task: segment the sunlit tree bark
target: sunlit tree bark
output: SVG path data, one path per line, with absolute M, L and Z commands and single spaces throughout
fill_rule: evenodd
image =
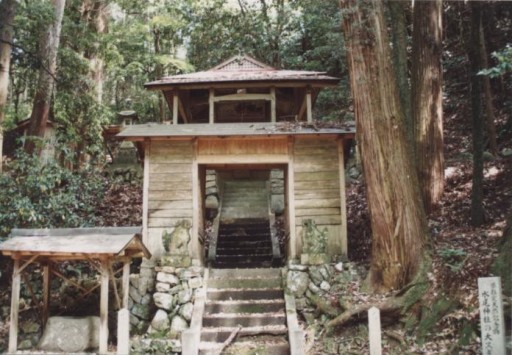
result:
M 2 171 L 3 141 L 3 125 L 8 94 L 9 76 L 12 47 L 11 43 L 12 43 L 14 33 L 13 28 L 14 19 L 17 6 L 17 0 L 4 0 L 0 2 L 0 172 Z
M 45 32 L 41 34 L 39 46 L 39 59 L 41 63 L 39 71 L 39 76 L 33 103 L 33 106 L 27 136 L 38 137 L 44 137 L 45 128 L 48 120 L 50 107 L 50 103 L 54 88 L 57 65 L 57 55 L 59 46 L 62 21 L 65 4 L 65 0 L 52 0 L 54 12 L 53 22 L 49 26 Z M 29 140 L 25 146 L 26 153 L 32 154 L 35 150 L 36 146 L 34 140 Z
M 360 151 L 367 190 L 372 230 L 372 253 L 370 271 L 368 280 L 371 287 L 378 292 L 401 288 L 415 278 L 420 270 L 424 270 L 428 259 L 428 243 L 426 219 L 420 195 L 417 176 L 408 147 L 404 126 L 404 120 L 399 101 L 397 87 L 392 64 L 386 25 L 383 16 L 383 5 L 381 1 L 359 0 L 341 0 L 344 32 L 349 66 L 351 89 L 356 118 L 356 137 Z
M 419 179 L 420 187 L 426 211 L 430 211 L 434 205 L 440 201 L 444 190 L 444 170 L 442 96 L 442 0 L 420 1 L 414 3 L 413 28 L 412 71 L 412 108 L 415 161 Z

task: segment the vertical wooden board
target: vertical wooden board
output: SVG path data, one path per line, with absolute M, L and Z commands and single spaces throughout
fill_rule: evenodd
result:
M 287 173 L 288 179 L 287 191 L 288 199 L 288 211 L 289 223 L 288 221 L 290 235 L 289 240 L 289 258 L 297 258 L 298 254 L 297 251 L 300 250 L 300 241 L 297 240 L 297 235 L 295 225 L 296 216 L 295 215 L 295 192 L 294 159 L 294 145 L 295 141 L 293 137 L 290 137 L 288 143 L 288 151 L 289 157 Z
M 505 332 L 501 283 L 501 277 L 480 277 L 478 281 L 479 302 L 482 346 L 482 351 L 483 355 L 506 355 L 505 336 Z
M 200 220 L 200 203 L 199 198 L 201 189 L 200 184 L 199 172 L 199 168 L 197 160 L 198 142 L 199 141 L 195 140 L 194 145 L 195 156 L 191 167 L 192 171 L 192 208 L 193 212 L 192 223 L 191 239 L 190 246 L 191 250 L 189 250 L 191 256 L 196 259 L 200 259 L 200 250 L 201 250 L 198 236 Z
M 345 168 L 344 155 L 344 141 L 340 138 L 338 141 L 338 147 L 339 169 L 339 185 L 340 203 L 341 223 L 340 232 L 340 236 L 342 244 L 342 253 L 347 256 L 348 250 L 348 242 L 347 219 L 346 196 Z
M 49 316 L 50 287 L 50 280 L 51 282 L 50 275 L 51 271 L 50 270 L 51 267 L 49 263 L 44 263 L 46 264 L 43 264 L 43 294 L 42 293 L 43 299 L 42 325 L 43 331 L 45 327 Z
M 125 355 L 130 353 L 130 337 L 129 333 L 130 329 L 129 316 L 130 318 L 130 312 L 128 308 L 124 308 L 118 311 L 117 334 L 117 354 L 121 355 Z
M 130 260 L 124 260 L 123 263 L 122 285 L 123 296 L 122 303 L 122 307 L 126 309 L 128 309 L 129 296 L 129 289 L 130 285 L 129 281 L 130 271 Z

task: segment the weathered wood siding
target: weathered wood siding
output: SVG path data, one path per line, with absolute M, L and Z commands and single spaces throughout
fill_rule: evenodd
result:
M 294 174 L 294 190 L 295 222 L 298 250 L 301 251 L 302 241 L 302 225 L 304 220 L 313 219 L 320 230 L 327 228 L 329 232 L 328 251 L 330 255 L 345 253 L 343 238 L 344 220 L 342 223 L 344 205 L 341 200 L 344 195 L 344 191 L 340 191 L 341 183 L 340 174 L 343 174 L 343 165 L 340 165 L 339 152 L 339 145 L 337 139 L 301 138 L 296 138 L 293 146 L 294 162 L 293 166 Z
M 162 241 L 163 231 L 172 232 L 177 221 L 188 220 L 191 226 L 193 221 L 193 195 L 192 191 L 193 177 L 194 144 L 192 140 L 174 141 L 156 141 L 150 142 L 149 157 L 148 210 L 148 218 L 147 222 L 148 232 L 148 241 L 151 252 L 155 255 L 162 255 L 165 251 Z

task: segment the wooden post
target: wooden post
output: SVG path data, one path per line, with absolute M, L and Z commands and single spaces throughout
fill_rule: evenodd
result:
M 20 287 L 21 280 L 19 259 L 14 259 L 14 264 L 12 282 L 11 304 L 10 321 L 9 339 L 8 352 L 12 353 L 16 352 L 17 348 L 18 324 L 19 305 Z
M 289 240 L 290 246 L 289 251 L 290 253 L 289 258 L 297 258 L 297 241 L 296 232 L 295 209 L 295 195 L 294 172 L 294 138 L 290 137 L 288 141 L 288 156 L 287 179 L 288 208 L 289 228 L 290 237 Z
M 101 276 L 100 317 L 99 342 L 99 353 L 103 354 L 107 353 L 108 347 L 108 308 L 109 274 L 109 269 L 108 265 L 109 263 L 107 259 L 101 259 Z
M 46 325 L 49 315 L 50 288 L 50 277 L 51 275 L 50 266 L 49 262 L 46 262 L 43 266 L 43 301 L 42 324 L 42 328 L 44 329 Z
M 142 235 L 143 243 L 149 247 L 148 217 L 149 213 L 149 189 L 150 167 L 150 163 L 151 141 L 146 139 L 144 142 L 144 150 L 145 148 L 144 159 L 143 195 L 143 199 L 142 223 L 142 228 L 143 226 Z
M 176 125 L 178 124 L 178 106 L 179 104 L 178 95 L 177 91 L 174 91 L 173 94 L 173 124 Z
M 277 112 L 276 111 L 276 91 L 275 87 L 271 87 L 270 91 L 271 97 L 271 122 L 275 123 L 276 121 Z
M 122 286 L 123 293 L 122 306 L 123 309 L 128 308 L 129 296 L 129 290 L 130 282 L 129 284 L 130 268 L 130 259 L 124 259 L 123 262 Z
M 198 142 L 196 138 L 193 142 L 193 150 L 194 152 L 192 164 L 192 199 L 193 214 L 192 225 L 192 257 L 196 259 L 201 259 L 201 246 L 199 242 L 199 234 L 200 204 L 200 188 L 199 168 L 197 156 L 198 154 Z
M 118 313 L 117 346 L 117 354 L 121 355 L 125 355 L 130 353 L 130 345 L 129 328 L 130 324 L 129 321 L 130 311 L 126 308 L 122 308 Z
M 381 355 L 382 351 L 381 346 L 381 330 L 380 317 L 380 313 L 379 308 L 373 307 L 368 310 L 369 334 L 369 341 L 370 355 Z
M 306 97 L 307 115 L 307 121 L 308 123 L 312 123 L 313 119 L 312 114 L 312 97 L 311 90 L 309 87 L 307 90 Z
M 214 123 L 214 89 L 212 88 L 210 88 L 209 93 L 209 123 L 212 124 Z
M 338 150 L 339 165 L 340 201 L 341 225 L 340 230 L 341 246 L 341 250 L 342 254 L 347 255 L 348 251 L 347 226 L 346 198 L 345 168 L 344 155 L 344 142 L 343 138 L 339 138 L 337 142 Z

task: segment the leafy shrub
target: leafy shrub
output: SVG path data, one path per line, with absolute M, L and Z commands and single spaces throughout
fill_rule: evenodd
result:
M 14 160 L 5 165 L 5 172 L 0 175 L 0 238 L 7 237 L 12 228 L 49 228 L 91 226 L 95 220 L 95 206 L 101 199 L 104 193 L 106 183 L 99 173 L 90 169 L 73 172 L 59 165 L 54 161 L 42 162 L 38 157 L 19 152 Z

